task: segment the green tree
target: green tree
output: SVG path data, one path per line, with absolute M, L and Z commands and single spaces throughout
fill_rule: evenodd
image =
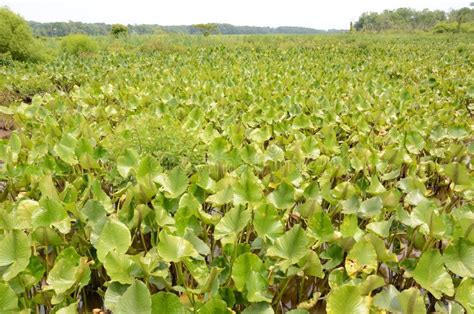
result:
M 35 41 L 30 28 L 27 22 L 23 18 L 6 8 L 0 8 L 0 54 L 8 54 L 15 60 L 23 61 L 32 60 L 36 60 L 41 58 L 40 50 Z
M 455 17 L 457 24 L 456 32 L 460 33 L 462 23 L 467 22 L 469 19 L 470 15 L 472 15 L 472 10 L 466 7 L 465 7 L 455 11 Z
M 112 35 L 117 38 L 122 36 L 126 36 L 128 33 L 128 27 L 122 24 L 113 24 L 111 27 L 111 32 L 110 30 L 111 35 Z
M 217 30 L 217 25 L 215 24 L 209 23 L 207 24 L 197 24 L 193 25 L 193 28 L 197 30 L 202 34 L 207 37 L 208 36 L 211 34 L 215 33 Z

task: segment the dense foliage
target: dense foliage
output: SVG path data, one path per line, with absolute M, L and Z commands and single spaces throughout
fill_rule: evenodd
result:
M 101 23 L 63 22 L 40 23 L 39 22 L 29 21 L 35 35 L 56 37 L 70 34 L 81 33 L 95 36 L 98 35 L 106 35 L 110 33 L 112 25 Z M 234 34 L 312 34 L 340 32 L 342 30 L 330 30 L 328 31 L 302 27 L 295 27 L 283 26 L 274 28 L 270 27 L 244 26 L 237 26 L 229 24 L 215 24 L 217 27 L 216 33 L 229 35 Z M 152 24 L 142 24 L 132 25 L 130 23 L 127 27 L 130 34 L 139 34 L 137 35 L 164 33 L 197 34 L 202 33 L 191 25 L 186 25 L 164 26 Z
M 41 58 L 38 48 L 33 38 L 32 32 L 27 22 L 22 18 L 16 14 L 5 8 L 0 7 L 0 56 L 3 54 L 8 54 L 12 59 L 24 61 L 27 60 L 36 60 Z
M 153 53 L 105 53 L 86 58 L 65 55 L 50 64 L 0 67 L 1 87 L 5 89 L 37 80 L 50 87 L 26 102 L 18 100 L 0 108 L 2 115 L 15 121 L 15 132 L 0 142 L 1 178 L 0 231 L 0 310 L 18 312 L 53 310 L 61 314 L 100 307 L 118 313 L 283 313 L 299 314 L 325 310 L 329 313 L 474 313 L 474 215 L 473 122 L 474 105 L 473 38 L 458 36 L 373 37 L 342 37 L 254 38 L 231 45 L 228 37 L 219 42 L 206 41 L 179 51 L 157 51 Z
M 472 24 L 474 21 L 474 9 L 470 9 L 466 7 L 458 10 L 454 10 L 447 12 L 439 10 L 432 11 L 427 9 L 420 11 L 408 8 L 401 8 L 394 10 L 385 10 L 380 13 L 373 12 L 362 14 L 353 27 L 358 31 L 374 31 L 378 32 L 385 31 L 411 31 L 415 30 L 428 31 L 434 28 L 438 32 L 461 32 L 474 32 L 474 28 Z M 437 25 L 446 25 L 446 23 L 452 23 L 454 27 L 451 28 L 441 27 Z M 461 29 L 462 23 L 470 23 L 470 25 Z
M 98 43 L 93 39 L 86 35 L 80 34 L 72 34 L 74 35 L 69 35 L 65 37 L 61 40 L 61 49 L 63 53 L 69 53 L 67 54 L 77 55 L 94 52 L 98 50 Z

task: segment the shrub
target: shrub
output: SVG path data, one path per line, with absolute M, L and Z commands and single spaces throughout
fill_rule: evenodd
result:
M 110 33 L 115 37 L 117 38 L 122 36 L 126 36 L 128 34 L 128 30 L 127 26 L 120 24 L 115 24 L 113 25 L 112 25 Z
M 67 35 L 69 36 L 64 37 L 61 43 L 61 48 L 62 52 L 70 54 L 75 55 L 87 54 L 95 52 L 98 50 L 98 43 L 93 39 L 86 35 L 80 34 Z
M 26 61 L 35 61 L 42 58 L 41 51 L 34 39 L 31 29 L 26 21 L 18 15 L 5 8 L 0 8 L 0 54 L 5 55 L 9 54 L 13 60 Z

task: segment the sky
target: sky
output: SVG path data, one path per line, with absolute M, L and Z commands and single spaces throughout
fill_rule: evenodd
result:
M 468 6 L 472 0 L 323 0 L 171 0 L 32 0 L 0 0 L 0 6 L 6 6 L 28 20 L 32 20 L 40 22 L 69 21 L 116 23 L 132 24 L 186 25 L 198 23 L 228 23 L 236 25 L 267 26 L 300 26 L 321 29 L 348 29 L 350 21 L 356 21 L 363 12 L 379 12 L 385 9 L 393 9 L 401 7 L 408 7 L 416 9 L 422 9 L 426 8 L 448 10 Z

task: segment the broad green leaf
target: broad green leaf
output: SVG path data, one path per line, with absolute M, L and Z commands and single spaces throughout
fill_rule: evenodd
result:
M 162 174 L 157 176 L 155 181 L 161 185 L 169 198 L 177 198 L 183 194 L 186 190 L 188 185 L 188 179 L 185 172 L 179 167 L 176 167 L 167 174 Z
M 184 305 L 180 301 L 179 297 L 173 293 L 165 292 L 159 292 L 151 296 L 152 306 L 152 313 L 180 314 L 184 314 L 186 313 Z
M 122 177 L 127 178 L 132 170 L 138 166 L 139 161 L 137 153 L 133 150 L 127 148 L 122 156 L 120 156 L 117 160 L 117 169 L 119 173 Z
M 234 187 L 234 203 L 239 204 L 254 203 L 260 201 L 262 198 L 262 189 L 259 181 L 257 177 L 253 173 L 250 169 L 246 169 L 240 177 L 240 178 L 237 182 Z
M 258 256 L 252 253 L 245 253 L 237 257 L 233 265 L 232 272 L 232 278 L 235 284 L 236 288 L 240 291 L 244 290 L 245 286 L 248 282 L 251 272 L 258 272 L 256 273 L 264 272 L 266 268 L 265 268 L 263 263 Z
M 316 213 L 310 218 L 309 225 L 310 230 L 312 231 L 317 239 L 322 242 L 327 242 L 331 241 L 334 237 L 334 229 L 329 215 L 322 211 Z
M 148 289 L 144 283 L 137 280 L 131 285 L 127 289 L 119 299 L 117 303 L 115 313 L 122 314 L 150 314 L 153 312 L 151 311 L 152 303 L 150 293 Z
M 295 189 L 290 185 L 284 182 L 282 182 L 278 187 L 278 188 L 271 193 L 270 193 L 268 197 L 268 201 L 274 206 L 279 209 L 289 209 L 294 203 L 294 197 Z
M 369 223 L 365 228 L 373 232 L 377 235 L 383 238 L 387 238 L 389 236 L 390 230 L 394 217 L 392 216 L 388 221 L 374 222 Z
M 228 211 L 221 219 L 215 227 L 214 234 L 216 240 L 224 239 L 231 241 L 246 227 L 251 218 L 251 214 L 249 210 L 245 210 L 243 206 L 237 206 Z
M 378 195 L 383 194 L 386 190 L 384 186 L 380 183 L 379 179 L 375 176 L 371 178 L 371 182 L 369 187 L 367 190 L 367 192 L 373 195 Z
M 27 235 L 23 231 L 17 230 L 12 230 L 6 234 L 0 241 L 0 260 L 1 276 L 4 281 L 8 281 L 14 278 L 18 274 L 26 269 L 29 263 L 31 254 L 30 241 Z
M 159 235 L 160 241 L 157 246 L 158 254 L 162 257 L 164 261 L 171 262 L 178 262 L 182 261 L 185 257 L 193 257 L 195 258 L 199 256 L 199 254 L 196 250 L 191 243 L 182 237 L 174 236 L 169 234 L 165 231 L 161 231 Z
M 271 305 L 268 303 L 262 302 L 258 302 L 260 303 L 254 303 L 247 307 L 247 309 L 246 307 L 242 313 L 243 314 L 274 314 L 274 312 Z
M 85 258 L 82 259 L 73 247 L 69 247 L 62 251 L 58 256 L 53 267 L 48 275 L 47 281 L 50 288 L 58 295 L 66 292 L 76 284 L 84 280 L 86 283 L 89 281 L 90 271 Z
M 277 210 L 273 206 L 266 204 L 258 207 L 254 212 L 254 216 L 253 225 L 259 237 L 267 237 L 272 239 L 283 234 L 283 225 L 281 221 Z
M 54 146 L 54 151 L 58 156 L 62 160 L 70 165 L 76 165 L 78 162 L 75 152 L 77 143 L 77 140 L 70 134 L 64 134 L 60 141 Z
M 261 272 L 251 271 L 246 284 L 246 289 L 247 291 L 246 296 L 249 302 L 272 302 L 272 295 L 267 291 L 268 285 L 266 277 Z
M 455 162 L 447 165 L 443 167 L 444 173 L 457 185 L 465 185 L 469 186 L 472 185 L 473 181 L 474 181 L 470 175 L 468 170 L 465 165 Z
M 67 306 L 64 307 L 60 309 L 55 313 L 60 314 L 74 314 L 78 313 L 78 302 L 74 302 L 76 303 L 72 303 Z
M 32 224 L 33 228 L 44 227 L 49 227 L 53 224 L 61 221 L 67 218 L 67 213 L 63 206 L 60 202 L 53 200 L 49 198 L 44 199 L 40 200 L 39 204 L 40 206 L 33 213 L 31 218 L 32 220 Z
M 474 277 L 474 244 L 466 240 L 462 239 L 459 239 L 453 243 L 446 248 L 443 255 L 444 261 L 448 269 L 454 273 L 462 277 Z
M 131 244 L 131 235 L 129 230 L 126 225 L 116 220 L 112 219 L 108 219 L 104 226 L 100 235 L 97 241 L 94 245 L 97 250 L 97 256 L 100 261 L 104 262 L 106 257 L 109 252 L 114 250 L 118 253 L 125 253 L 129 248 Z
M 323 278 L 324 276 L 324 272 L 319 258 L 316 252 L 312 251 L 308 251 L 308 252 L 298 263 L 298 267 L 299 265 L 304 272 L 304 273 L 310 276 L 314 276 L 316 277 Z
M 355 188 L 352 183 L 348 182 L 342 182 L 335 187 L 332 192 L 334 198 L 344 200 L 348 199 L 355 195 L 356 191 Z
M 380 213 L 383 206 L 383 203 L 381 198 L 377 196 L 371 198 L 364 201 L 360 204 L 359 213 L 364 217 L 372 217 L 376 216 Z
M 401 311 L 402 313 L 413 314 L 418 314 L 418 313 L 422 314 L 426 313 L 426 309 L 425 304 L 423 298 L 420 294 L 420 292 L 417 288 L 413 287 L 403 291 L 398 295 L 398 301 L 400 305 Z
M 12 311 L 13 312 L 18 310 L 18 298 L 15 292 L 8 284 L 9 283 L 0 283 L 0 312 L 5 313 L 3 312 L 8 312 Z
M 105 257 L 104 264 L 107 274 L 111 279 L 112 281 L 121 283 L 122 284 L 133 284 L 134 280 L 130 273 L 133 263 L 131 259 L 128 255 L 116 252 L 115 250 L 109 252 Z
M 368 301 L 365 297 L 361 296 L 359 288 L 356 286 L 344 285 L 333 290 L 329 295 L 327 301 L 327 305 L 326 309 L 328 314 L 368 314 L 369 312 Z
M 205 304 L 200 308 L 199 309 L 197 313 L 202 314 L 217 314 L 215 313 L 224 314 L 230 314 L 232 313 L 227 307 L 226 303 L 222 300 L 214 298 L 213 298 Z
M 413 273 L 413 278 L 424 288 L 431 292 L 436 299 L 440 299 L 443 294 L 450 296 L 454 296 L 454 288 L 452 280 L 449 274 L 445 269 L 442 256 L 437 249 L 431 249 L 422 254 Z
M 378 267 L 377 254 L 373 244 L 365 240 L 360 241 L 356 242 L 348 254 L 345 261 L 345 268 L 349 276 L 354 276 L 360 272 L 364 273 L 369 274 L 376 271 Z
M 390 312 L 402 312 L 401 304 L 400 303 L 399 296 L 400 292 L 392 285 L 388 285 L 390 286 L 384 288 L 381 292 L 375 295 L 373 299 L 373 304 L 379 309 Z
M 457 288 L 456 290 L 455 299 L 458 302 L 463 306 L 467 313 L 468 314 L 473 314 L 474 312 L 474 279 L 470 278 L 464 278 Z
M 307 248 L 308 244 L 308 240 L 304 229 L 299 225 L 295 225 L 292 229 L 288 231 L 277 239 L 272 246 L 268 248 L 267 255 L 281 258 L 284 261 L 280 263 L 284 269 L 298 262 L 302 258 L 306 255 Z
M 111 282 L 107 287 L 104 298 L 104 306 L 109 310 L 115 313 L 115 310 L 117 306 L 117 304 L 121 297 L 125 292 L 130 285 L 124 285 L 117 282 Z

